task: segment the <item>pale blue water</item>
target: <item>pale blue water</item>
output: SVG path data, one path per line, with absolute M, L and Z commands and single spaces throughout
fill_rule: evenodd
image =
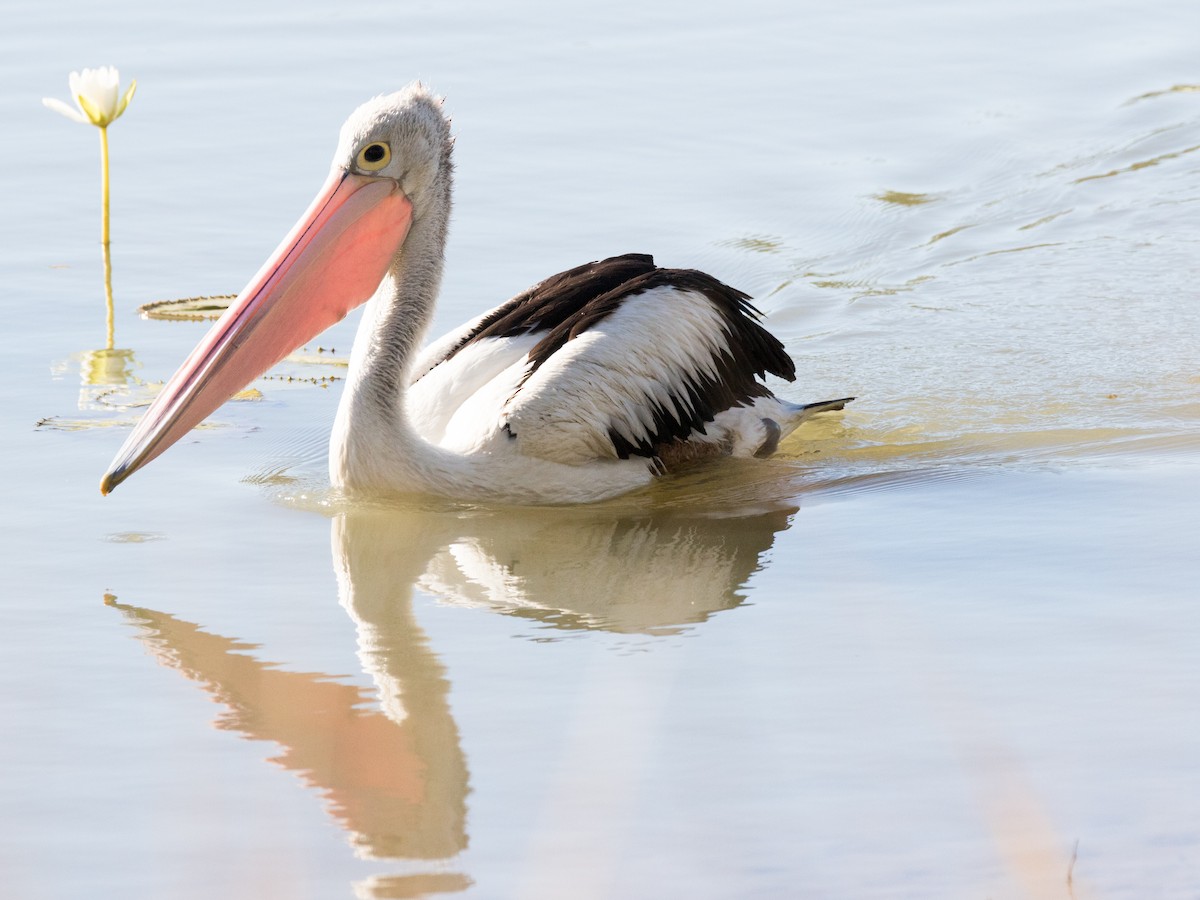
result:
M 3 523 L 8 598 L 0 606 L 0 887 L 10 897 L 812 897 L 1194 897 L 1200 894 L 1200 616 L 1196 604 L 1200 358 L 1195 216 L 1200 170 L 1196 7 L 1163 1 L 1132 4 L 612 4 L 576 9 L 555 4 L 209 4 L 189 12 L 136 3 L 5 8 L 0 36 L 0 269 L 8 334 L 0 403 L 9 466 Z M 417 506 L 347 510 L 328 503 L 322 455 L 338 384 L 353 321 L 309 350 L 106 499 L 97 481 L 154 385 L 170 374 L 206 326 L 139 319 L 145 301 L 238 290 L 320 186 L 342 120 L 359 101 L 418 76 L 446 95 L 458 136 L 456 205 L 439 326 L 445 329 L 553 271 L 601 256 L 639 249 L 673 266 L 699 266 L 752 293 L 799 364 L 792 400 L 859 394 L 850 412 L 805 432 L 772 462 L 709 470 L 638 503 L 549 512 Z M 111 128 L 116 341 L 129 376 L 110 386 L 84 383 L 104 339 L 96 133 L 41 108 L 41 96 L 65 97 L 68 71 L 104 63 L 140 80 L 131 111 Z

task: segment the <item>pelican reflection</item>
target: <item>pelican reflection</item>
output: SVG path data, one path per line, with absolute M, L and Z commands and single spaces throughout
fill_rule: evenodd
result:
M 471 884 L 467 876 L 446 870 L 467 846 L 466 815 L 468 772 L 458 729 L 448 706 L 449 681 L 412 611 L 414 586 L 445 601 L 527 618 L 548 627 L 662 634 L 674 632 L 741 603 L 741 588 L 794 510 L 778 509 L 744 515 L 666 510 L 604 515 L 592 510 L 449 511 L 354 507 L 333 518 L 332 549 L 341 603 L 356 625 L 359 660 L 376 685 L 376 695 L 322 673 L 288 671 L 253 654 L 257 647 L 162 612 L 116 603 L 158 661 L 199 685 L 222 710 L 215 727 L 277 744 L 282 750 L 271 760 L 317 789 L 361 856 L 434 862 L 435 870 L 374 878 L 355 887 L 369 896 L 414 896 L 463 890 Z
M 405 594 L 392 603 L 371 604 L 385 611 L 383 621 L 359 624 L 378 636 L 362 654 L 379 687 L 379 704 L 375 705 L 366 691 L 319 673 L 284 671 L 247 653 L 256 646 L 202 630 L 199 626 L 161 612 L 114 603 L 139 630 L 139 637 L 158 661 L 200 685 L 225 712 L 214 722 L 217 728 L 278 744 L 283 750 L 271 761 L 294 772 L 323 795 L 332 814 L 343 825 L 359 855 L 368 858 L 449 859 L 466 848 L 465 813 L 468 774 L 456 726 L 447 706 L 448 681 L 413 618 Z M 438 872 L 438 884 L 467 887 L 466 879 Z
M 797 508 L 785 507 L 741 513 L 711 509 L 666 508 L 607 513 L 591 508 L 477 510 L 469 513 L 381 507 L 349 510 L 334 518 L 333 555 L 347 609 L 360 625 L 360 641 L 364 640 L 363 620 L 380 620 L 384 610 L 367 607 L 363 598 L 389 597 L 388 586 L 411 585 L 450 604 L 483 608 L 536 621 L 545 627 L 656 634 L 677 632 L 742 603 L 742 587 Z

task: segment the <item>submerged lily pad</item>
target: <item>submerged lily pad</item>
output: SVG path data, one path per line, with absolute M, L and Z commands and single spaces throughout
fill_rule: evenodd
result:
M 938 198 L 935 194 L 921 193 L 915 193 L 891 190 L 887 190 L 875 195 L 874 199 L 890 204 L 905 206 L 917 206 L 935 202 Z
M 127 531 L 107 534 L 104 540 L 110 543 L 122 543 L 129 544 L 144 543 L 162 540 L 166 538 L 165 534 L 158 532 L 142 532 Z M 106 594 L 106 603 L 108 602 L 107 597 L 111 596 L 115 602 L 116 596 Z
M 721 245 L 749 252 L 768 254 L 780 253 L 784 246 L 782 239 L 769 235 L 748 235 L 720 242 Z
M 168 320 L 206 320 L 218 318 L 236 297 L 235 293 L 224 295 L 209 295 L 150 302 L 139 307 L 140 314 L 146 318 Z
M 1172 94 L 1196 92 L 1200 92 L 1200 84 L 1184 83 L 1174 85 L 1169 88 L 1147 92 L 1132 98 L 1123 105 L 1128 106 L 1143 100 L 1152 99 Z
M 38 420 L 33 427 L 37 430 L 62 431 L 69 432 L 98 428 L 121 427 L 131 427 L 136 424 L 135 420 L 69 418 L 60 416 L 47 416 Z

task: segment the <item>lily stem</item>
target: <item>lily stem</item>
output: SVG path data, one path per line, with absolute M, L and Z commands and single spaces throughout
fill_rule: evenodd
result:
M 100 126 L 102 185 L 102 244 L 107 248 L 110 242 L 109 216 L 110 202 L 109 157 L 107 131 L 106 126 Z

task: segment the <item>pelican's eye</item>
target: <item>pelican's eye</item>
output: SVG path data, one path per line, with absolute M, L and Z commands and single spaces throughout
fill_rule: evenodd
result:
M 378 171 L 384 168 L 390 161 L 391 153 L 388 144 L 381 142 L 374 142 L 363 148 L 358 154 L 356 163 L 359 168 L 366 171 Z

